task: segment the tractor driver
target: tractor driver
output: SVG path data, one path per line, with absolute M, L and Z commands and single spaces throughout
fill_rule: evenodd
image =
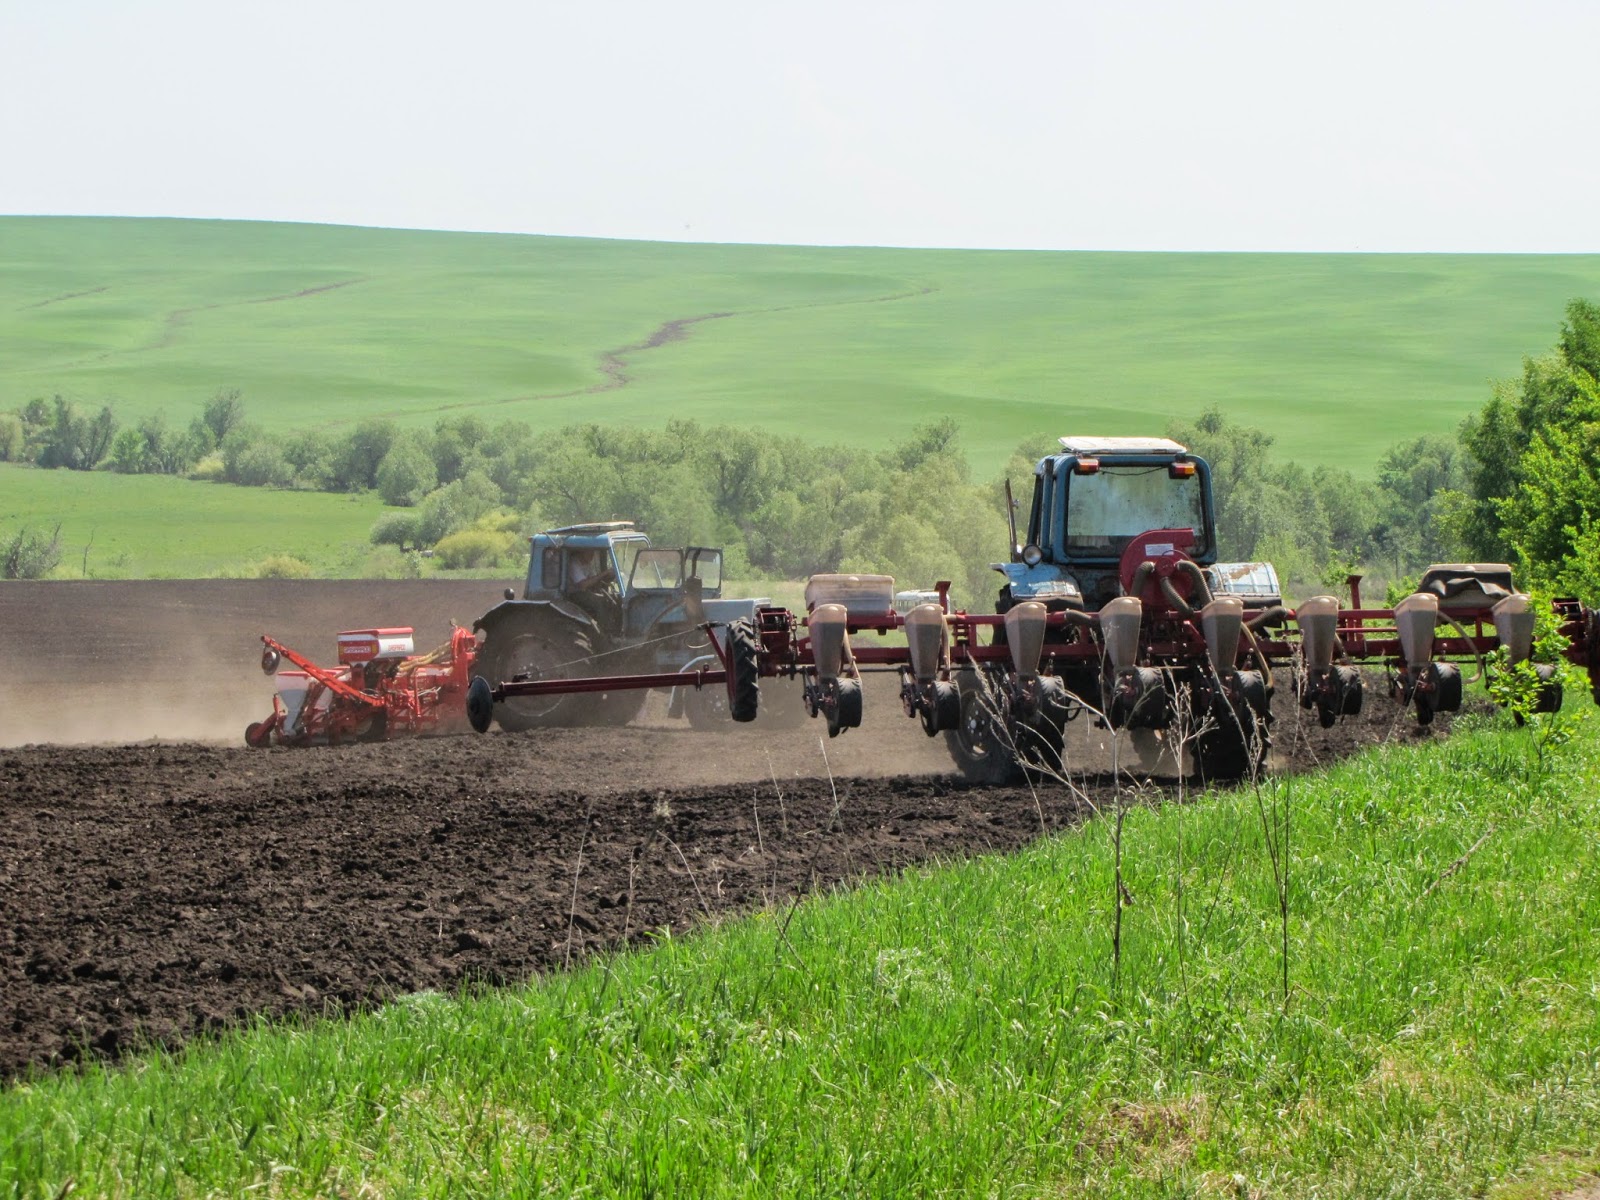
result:
M 616 573 L 610 561 L 610 555 L 602 548 L 570 550 L 567 567 L 567 595 L 572 602 L 588 612 L 599 624 L 603 630 L 615 630 L 621 622 L 621 600 L 616 584 Z
M 596 549 L 570 551 L 568 567 L 568 587 L 577 592 L 598 593 L 614 580 L 615 573 L 604 550 Z

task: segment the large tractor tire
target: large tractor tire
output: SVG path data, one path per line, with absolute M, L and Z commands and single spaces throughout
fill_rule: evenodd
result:
M 722 683 L 708 683 L 699 688 L 683 687 L 683 710 L 692 728 L 702 731 L 726 730 L 731 722 L 751 722 L 759 713 L 766 715 L 767 707 L 762 700 L 760 686 L 760 638 L 749 619 L 741 619 L 729 624 L 727 638 L 729 681 Z
M 971 782 L 992 785 L 1011 783 L 1021 778 L 1022 773 L 996 697 L 978 671 L 964 670 L 954 675 L 960 700 L 961 720 L 955 729 L 946 731 L 946 747 L 965 778 Z
M 761 641 L 754 625 L 749 619 L 739 619 L 730 624 L 728 631 L 729 685 L 729 715 L 734 722 L 746 723 L 756 720 L 760 703 L 759 691 Z
M 520 677 L 542 679 L 586 677 L 593 674 L 591 635 L 577 624 L 543 614 L 531 614 L 496 628 L 486 641 L 480 657 L 479 673 L 497 683 L 513 682 Z M 494 706 L 494 719 L 509 733 L 537 728 L 588 724 L 594 720 L 602 698 L 593 692 L 509 698 Z
M 1260 673 L 1252 671 L 1240 671 L 1241 702 L 1237 709 L 1219 700 L 1194 742 L 1194 761 L 1197 772 L 1205 782 L 1233 782 L 1248 778 L 1258 778 L 1265 768 L 1270 742 L 1270 700 Z

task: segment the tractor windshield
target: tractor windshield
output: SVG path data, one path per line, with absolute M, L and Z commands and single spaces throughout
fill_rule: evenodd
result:
M 1199 474 L 1173 479 L 1165 465 L 1104 467 L 1094 474 L 1067 475 L 1064 545 L 1069 558 L 1110 558 L 1120 556 L 1132 538 L 1152 529 L 1193 529 L 1196 542 L 1189 552 L 1197 557 L 1209 552 L 1203 488 Z

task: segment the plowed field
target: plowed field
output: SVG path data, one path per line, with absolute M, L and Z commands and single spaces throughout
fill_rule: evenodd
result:
M 0 639 L 8 681 L 0 706 L 0 882 L 0 1078 L 129 1049 L 148 1039 L 170 1044 L 256 1016 L 343 1010 L 407 992 L 510 979 L 564 966 L 592 951 L 933 858 L 1009 849 L 1081 819 L 1113 790 L 1101 734 L 1078 721 L 1069 749 L 1085 788 L 970 788 L 954 774 L 944 747 L 902 716 L 890 680 L 871 681 L 864 727 L 828 742 L 813 721 L 798 729 L 697 733 L 667 719 L 656 701 L 637 726 L 319 748 L 249 750 L 238 744 L 244 723 L 269 711 L 272 685 L 255 669 L 261 631 L 330 659 L 333 632 L 368 625 L 415 624 L 419 649 L 443 640 L 450 616 L 468 623 L 499 591 L 488 585 L 218 583 L 0 585 Z M 1329 733 L 1307 726 L 1281 694 L 1274 770 L 1295 770 L 1383 739 L 1421 737 L 1382 700 Z

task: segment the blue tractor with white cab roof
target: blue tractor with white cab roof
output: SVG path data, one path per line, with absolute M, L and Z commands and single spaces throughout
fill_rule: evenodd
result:
M 999 614 L 1031 602 L 1064 619 L 1050 627 L 1042 650 L 1060 681 L 1061 693 L 1044 728 L 1058 728 L 1084 711 L 1083 701 L 1099 706 L 1099 720 L 1128 731 L 1142 758 L 1154 761 L 1180 701 L 1190 710 L 1205 709 L 1216 732 L 1201 732 L 1194 749 L 1211 773 L 1237 777 L 1265 758 L 1272 688 L 1270 670 L 1243 670 L 1226 675 L 1226 690 L 1216 688 L 1217 677 L 1186 645 L 1162 652 L 1167 631 L 1149 617 L 1166 611 L 1187 622 L 1215 598 L 1236 597 L 1245 627 L 1283 614 L 1278 575 L 1270 563 L 1219 563 L 1210 464 L 1171 439 L 1136 437 L 1061 437 L 1061 451 L 1038 461 L 1024 540 L 1012 529 L 1012 561 L 993 565 L 1005 578 L 996 607 Z M 1003 779 L 1015 767 L 1014 733 L 995 720 L 994 682 L 977 666 L 955 674 L 963 720 L 946 735 L 953 757 L 969 777 L 981 780 Z M 1108 669 L 1101 659 L 1109 648 L 1119 660 Z

